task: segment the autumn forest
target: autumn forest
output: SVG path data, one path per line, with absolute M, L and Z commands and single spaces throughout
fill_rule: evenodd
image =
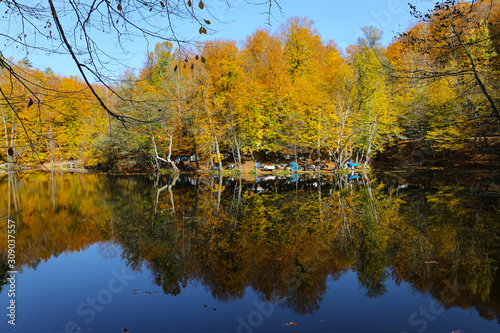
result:
M 258 29 L 244 41 L 214 40 L 191 47 L 164 42 L 156 45 L 140 72 L 123 71 L 120 83 L 111 85 L 92 84 L 92 91 L 80 77 L 55 75 L 49 67 L 43 70 L 33 68 L 28 58 L 18 61 L 5 59 L 0 73 L 2 132 L 5 148 L 12 148 L 12 156 L 4 152 L 1 160 L 24 164 L 53 163 L 78 159 L 86 167 L 112 169 L 145 169 L 176 168 L 173 159 L 179 156 L 197 156 L 201 160 L 224 168 L 219 157 L 223 151 L 231 151 L 236 162 L 242 162 L 242 155 L 265 149 L 272 152 L 286 151 L 293 155 L 318 156 L 337 165 L 354 155 L 368 162 L 390 145 L 401 140 L 426 140 L 435 151 L 460 149 L 472 142 L 481 142 L 486 145 L 499 134 L 500 114 L 498 108 L 500 97 L 500 7 L 497 0 L 474 3 L 445 2 L 430 13 L 420 13 L 412 7 L 417 24 L 394 39 L 386 48 L 381 45 L 382 30 L 369 26 L 363 28 L 364 35 L 345 50 L 339 49 L 334 41 L 324 41 L 309 18 L 291 18 L 277 29 Z M 112 113 L 106 113 L 93 93 L 98 95 Z M 23 81 L 12 75 L 12 67 Z
M 412 1 L 390 24 L 366 25 L 347 43 L 332 17 L 342 15 L 358 28 L 372 8 L 391 7 L 392 0 L 348 2 L 318 1 L 318 8 L 301 0 L 238 1 L 234 0 L 52 0 L 31 2 L 0 0 L 0 15 L 5 28 L 0 37 L 0 173 L 0 326 L 1 332 L 262 332 L 497 332 L 500 323 L 500 0 L 442 1 Z M 231 37 L 245 36 L 243 40 L 215 39 L 221 24 L 236 27 L 213 13 L 224 3 L 228 19 L 233 13 L 241 30 L 227 29 Z M 282 12 L 305 16 L 283 16 L 278 24 L 254 28 Z M 176 33 L 194 26 L 195 40 L 183 40 Z M 56 72 L 69 64 L 77 76 Z M 390 29 L 410 19 L 412 23 L 395 32 Z M 43 54 L 54 59 L 46 68 Z M 434 9 L 422 12 L 423 3 Z

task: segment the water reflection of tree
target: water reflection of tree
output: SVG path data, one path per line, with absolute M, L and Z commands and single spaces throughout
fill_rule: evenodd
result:
M 407 203 L 401 206 L 400 217 L 406 222 L 400 226 L 394 241 L 398 254 L 392 273 L 397 281 L 409 281 L 414 289 L 421 293 L 430 294 L 445 308 L 456 306 L 468 308 L 474 305 L 480 314 L 487 319 L 499 318 L 500 301 L 499 296 L 500 282 L 498 268 L 500 255 L 499 248 L 500 226 L 498 222 L 498 197 L 484 196 L 486 192 L 473 185 L 475 191 L 469 191 L 457 182 L 465 182 L 463 178 L 451 180 L 444 176 L 445 185 L 410 188 L 402 195 Z M 417 213 L 423 211 L 417 205 L 425 207 L 425 214 Z
M 26 207 L 22 230 L 17 234 L 23 250 L 22 263 L 31 263 L 71 249 L 79 250 L 97 241 L 111 239 L 121 246 L 123 258 L 131 268 L 138 271 L 145 267 L 166 294 L 178 295 L 190 281 L 199 281 L 220 301 L 231 301 L 242 297 L 249 286 L 262 298 L 301 313 L 312 313 L 320 307 L 328 279 L 337 279 L 350 270 L 356 272 L 359 283 L 369 297 L 378 297 L 386 292 L 385 282 L 389 275 L 398 283 L 407 282 L 419 293 L 430 294 L 444 307 L 459 306 L 463 308 L 476 307 L 484 318 L 499 318 L 498 237 L 498 198 L 486 199 L 480 195 L 485 191 L 464 192 L 462 187 L 437 185 L 427 180 L 425 187 L 411 186 L 404 190 L 392 191 L 378 181 L 366 179 L 354 182 L 345 179 L 304 177 L 294 184 L 276 180 L 258 183 L 266 192 L 257 191 L 257 184 L 239 179 L 201 177 L 192 179 L 184 177 L 131 177 L 90 175 L 83 177 L 74 175 L 56 176 L 47 175 L 20 175 L 19 200 L 23 203 L 49 192 L 49 200 L 37 199 Z M 8 184 L 4 180 L 0 185 L 5 189 Z
M 115 223 L 119 230 L 119 242 L 124 245 L 124 257 L 132 268 L 139 269 L 144 262 L 153 273 L 155 281 L 166 293 L 178 294 L 190 279 L 198 280 L 210 290 L 216 299 L 230 301 L 242 297 L 246 288 L 250 285 L 264 300 L 277 302 L 300 313 L 312 313 L 318 309 L 326 288 L 328 276 L 337 278 L 350 269 L 356 269 L 362 286 L 367 289 L 367 295 L 376 296 L 385 293 L 383 283 L 385 277 L 387 237 L 382 235 L 397 207 L 397 201 L 393 198 L 381 197 L 378 188 L 373 191 L 370 184 L 356 188 L 340 183 L 327 185 L 322 192 L 322 180 L 316 180 L 311 188 L 296 186 L 292 201 L 287 194 L 268 192 L 264 195 L 248 191 L 240 195 L 242 187 L 241 180 L 235 180 L 236 185 L 229 195 L 221 195 L 225 190 L 223 179 L 212 179 L 200 180 L 204 190 L 196 195 L 196 215 L 174 214 L 174 218 L 168 216 L 169 224 L 162 223 L 167 215 L 172 215 L 171 211 L 164 209 L 165 214 L 159 214 L 162 200 L 156 199 L 154 223 L 146 227 L 141 218 L 122 218 Z M 195 202 L 185 192 L 173 189 L 175 207 L 192 206 Z
M 101 181 L 103 177 L 96 175 L 87 175 L 84 182 L 79 175 L 56 175 L 52 173 L 12 173 L 0 178 L 0 192 L 7 195 L 0 197 L 0 211 L 3 218 L 0 233 L 0 254 L 7 251 L 7 238 L 6 225 L 7 217 L 16 221 L 16 266 L 21 267 L 25 265 L 32 267 L 38 264 L 40 260 L 46 260 L 52 256 L 69 251 L 84 249 L 90 244 L 105 239 L 100 232 L 110 213 L 104 202 L 105 190 L 105 184 Z
M 1 294 L 4 285 L 8 284 L 7 279 L 9 276 L 8 271 L 10 271 L 10 269 L 8 265 L 8 258 L 6 253 L 1 253 L 0 251 L 0 292 Z

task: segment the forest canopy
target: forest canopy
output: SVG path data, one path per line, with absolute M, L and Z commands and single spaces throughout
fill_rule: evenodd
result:
M 107 26 L 112 31 L 116 21 L 125 23 L 130 34 L 137 28 L 132 19 L 139 14 L 128 11 L 133 4 L 142 3 L 141 10 L 157 21 L 157 15 L 197 13 L 202 35 L 211 22 L 199 15 L 203 2 L 199 3 L 195 13 L 192 2 L 177 1 L 188 11 L 181 13 L 169 1 L 154 3 L 135 1 L 94 4 L 82 11 L 63 10 L 49 1 L 50 6 L 42 11 L 50 18 L 43 30 L 35 11 L 7 1 L 12 16 L 15 10 L 41 34 L 48 38 L 58 32 L 61 48 L 69 52 L 83 77 L 64 77 L 53 73 L 49 68 L 43 71 L 33 68 L 28 58 L 19 61 L 1 56 L 0 90 L 5 158 L 18 163 L 56 162 L 62 160 L 81 160 L 87 167 L 149 167 L 157 170 L 166 164 L 175 169 L 174 157 L 191 156 L 222 166 L 221 151 L 230 151 L 240 163 L 242 155 L 261 150 L 311 155 L 340 164 L 345 159 L 355 155 L 368 162 L 391 142 L 399 140 L 426 140 L 434 150 L 459 148 L 471 141 L 481 139 L 486 142 L 499 134 L 499 34 L 500 8 L 497 0 L 460 2 L 450 0 L 439 4 L 430 13 L 420 13 L 412 6 L 417 23 L 384 48 L 379 42 L 382 32 L 374 27 L 363 27 L 364 36 L 345 50 L 340 50 L 334 41 L 324 41 L 309 18 L 290 18 L 277 29 L 258 29 L 243 42 L 216 39 L 190 46 L 174 36 L 158 43 L 140 72 L 124 70 L 118 83 L 108 83 L 94 55 L 100 51 L 87 34 L 73 46 L 54 14 L 70 12 L 77 16 L 75 29 L 90 30 L 95 13 L 107 10 Z M 100 79 L 95 83 L 88 82 L 92 75 Z

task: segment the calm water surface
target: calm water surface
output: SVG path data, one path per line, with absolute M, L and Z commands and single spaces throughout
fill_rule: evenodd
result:
M 396 332 L 500 332 L 500 218 L 500 177 L 498 172 L 484 171 L 464 172 L 436 170 L 407 173 L 376 173 L 358 177 L 306 176 L 279 179 L 271 177 L 245 180 L 211 177 L 120 176 L 93 174 L 21 173 L 0 176 L 0 332 Z M 15 298 L 8 280 L 8 218 L 15 223 Z M 8 305 L 15 299 L 15 326 L 9 324 Z

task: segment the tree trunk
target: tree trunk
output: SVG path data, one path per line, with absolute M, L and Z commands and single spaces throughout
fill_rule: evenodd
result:
M 219 172 L 220 174 L 223 170 L 222 165 L 222 159 L 220 157 L 220 153 L 218 141 L 216 136 L 215 139 L 215 144 L 216 154 L 219 166 Z
M 171 156 L 172 140 L 172 136 L 171 134 L 167 134 L 169 137 L 170 142 L 169 145 L 169 153 L 166 160 L 158 155 L 157 148 L 156 143 L 155 145 L 154 135 L 152 135 L 152 141 L 156 159 L 157 161 L 159 160 L 170 164 L 172 168 L 175 173 L 179 173 L 179 170 L 173 161 L 171 161 Z
M 238 169 L 241 174 L 241 150 L 239 145 L 238 143 L 237 149 L 237 153 L 238 165 Z
M 50 132 L 49 137 L 49 141 L 50 147 L 49 145 L 50 151 L 50 164 L 53 165 L 53 160 L 54 144 L 54 140 L 52 124 L 50 119 L 49 118 Z
M 167 133 L 167 134 L 169 137 L 169 149 L 167 159 L 167 161 L 171 166 L 175 173 L 179 173 L 179 170 L 175 164 L 175 162 L 171 160 L 171 156 L 173 140 L 173 134 Z
M 5 132 L 5 138 L 6 150 L 10 149 L 9 148 L 8 132 L 6 124 L 6 117 L 4 113 L 3 119 Z M 10 168 L 11 166 L 12 158 L 8 153 L 7 155 L 7 168 Z
M 195 154 L 195 160 L 196 168 L 198 171 L 200 167 L 199 166 L 199 158 L 197 146 L 196 142 L 196 138 L 193 138 L 193 143 Z

